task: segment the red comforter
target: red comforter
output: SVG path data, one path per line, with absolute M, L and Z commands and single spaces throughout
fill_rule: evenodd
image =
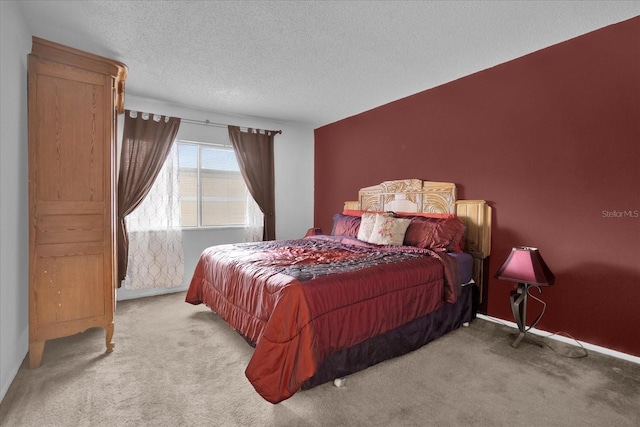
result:
M 447 302 L 454 303 L 461 288 L 455 261 L 446 255 L 428 250 L 407 247 L 370 245 L 350 238 L 335 239 L 329 236 L 312 236 L 304 239 L 214 246 L 203 252 L 197 265 L 185 301 L 194 304 L 204 303 L 218 314 L 231 326 L 255 344 L 255 351 L 246 369 L 246 376 L 259 394 L 269 402 L 277 403 L 290 397 L 314 374 L 324 358 L 336 351 L 358 344 L 366 339 L 389 331 L 435 310 Z

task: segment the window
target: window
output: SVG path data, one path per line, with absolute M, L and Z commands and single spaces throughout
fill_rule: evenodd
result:
M 179 188 L 181 211 L 182 216 L 181 223 L 183 227 L 236 226 L 243 226 L 245 222 L 245 215 L 247 195 L 247 189 L 243 178 L 240 172 L 232 146 L 218 145 L 189 141 L 177 141 L 178 146 Z

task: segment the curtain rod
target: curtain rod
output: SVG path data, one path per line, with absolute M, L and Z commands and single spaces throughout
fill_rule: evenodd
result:
M 229 125 L 221 123 L 216 123 L 209 120 L 205 120 L 185 119 L 181 119 L 181 122 L 189 123 L 192 124 L 208 126 L 221 127 L 227 128 Z M 267 132 L 273 132 L 278 134 L 282 134 L 282 130 L 264 130 Z M 244 127 L 244 129 L 248 129 L 248 127 Z

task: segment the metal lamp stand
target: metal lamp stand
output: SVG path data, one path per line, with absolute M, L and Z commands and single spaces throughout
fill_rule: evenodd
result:
M 524 283 L 519 283 L 517 289 L 510 293 L 510 299 L 512 312 L 519 330 L 519 335 L 512 344 L 516 349 L 521 341 L 530 329 L 536 326 L 542 316 L 543 312 L 540 313 L 531 325 L 527 329 L 526 324 L 527 298 L 529 294 L 529 289 L 532 287 L 536 287 L 541 293 L 541 289 L 539 285 Z

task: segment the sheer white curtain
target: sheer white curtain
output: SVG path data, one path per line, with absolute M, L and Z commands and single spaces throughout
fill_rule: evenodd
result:
M 260 208 L 251 195 L 249 191 L 247 191 L 246 207 L 245 212 L 245 216 L 244 237 L 246 242 L 255 242 L 263 240 L 264 216 L 260 209 Z
M 126 217 L 127 228 L 129 232 L 129 246 L 128 271 L 126 279 L 122 282 L 125 289 L 169 288 L 183 285 L 184 265 L 184 252 L 182 242 L 182 232 L 180 220 L 181 212 L 179 200 L 177 143 L 174 143 L 168 156 L 160 172 L 149 193 L 141 203 L 131 214 Z

